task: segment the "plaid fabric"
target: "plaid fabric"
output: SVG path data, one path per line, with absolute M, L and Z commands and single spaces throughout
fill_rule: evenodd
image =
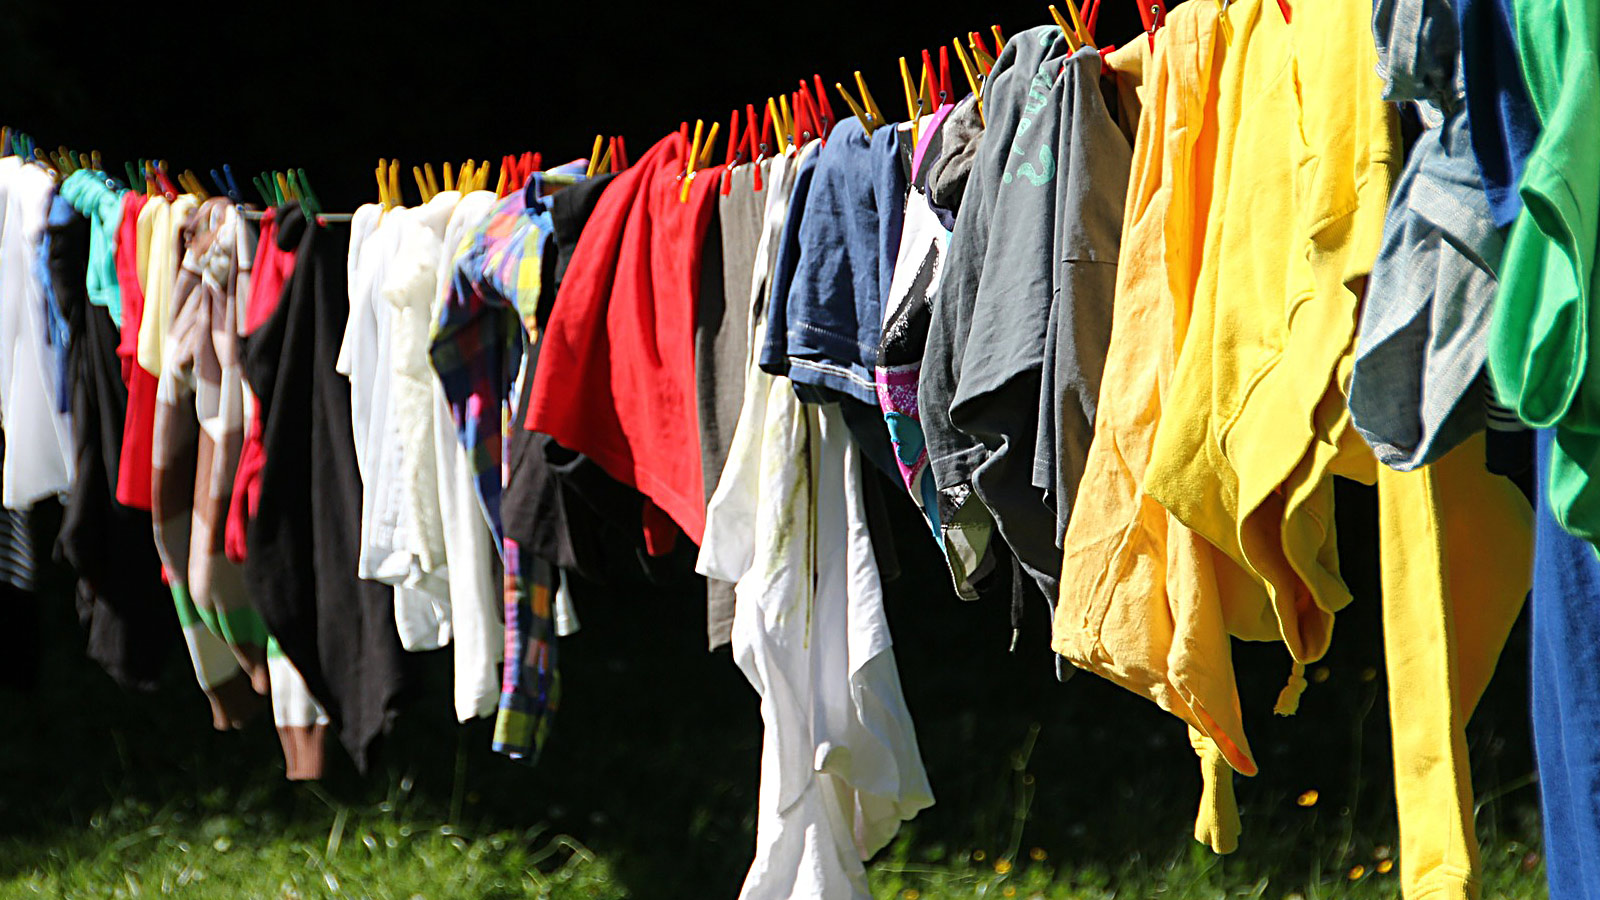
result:
M 186 248 L 174 295 L 155 408 L 152 496 L 156 543 L 182 619 L 199 680 L 215 703 L 222 695 L 215 689 L 242 668 L 259 695 L 267 692 L 266 628 L 247 596 L 241 569 L 223 555 L 224 526 L 244 431 L 244 405 L 237 323 L 239 298 L 248 286 L 248 273 L 242 270 L 239 249 L 243 222 L 231 203 L 218 197 L 203 204 L 184 230 Z
M 557 589 L 556 570 L 549 563 L 523 552 L 513 539 L 503 541 L 504 558 L 506 643 L 501 696 L 494 731 L 493 749 L 514 759 L 535 763 L 549 731 L 552 717 L 559 707 L 560 687 L 553 615 L 554 596 Z
M 514 390 L 525 347 L 537 334 L 537 309 L 542 289 L 544 255 L 553 237 L 546 189 L 573 183 L 583 177 L 582 165 L 568 164 L 549 173 L 537 173 L 526 188 L 500 201 L 478 227 L 466 235 L 456 253 L 453 278 L 431 340 L 430 357 L 442 387 L 473 476 L 474 487 L 503 557 L 505 581 L 506 652 L 493 749 L 515 759 L 536 760 L 559 696 L 552 611 L 556 574 L 549 564 L 526 555 L 504 534 L 500 503 L 506 476 L 506 448 L 516 400 Z
M 545 193 L 546 186 L 569 183 L 578 177 L 567 165 L 550 174 L 536 174 L 526 190 L 515 192 L 498 203 L 479 226 L 467 234 L 458 248 L 451 285 L 432 335 L 430 357 L 442 386 L 473 475 L 474 484 L 497 544 L 504 538 L 500 509 L 503 482 L 504 438 L 513 402 L 512 387 L 521 362 L 524 345 L 535 328 L 535 313 L 542 286 L 543 255 L 553 235 Z

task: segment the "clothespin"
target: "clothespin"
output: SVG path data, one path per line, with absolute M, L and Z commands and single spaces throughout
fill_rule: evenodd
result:
M 603 135 L 597 134 L 594 139 L 592 149 L 590 154 L 586 171 L 586 176 L 593 176 L 596 172 L 604 140 Z
M 390 209 L 400 207 L 403 201 L 403 195 L 400 184 L 400 173 L 401 167 L 398 159 L 392 159 L 388 170 L 389 182 L 389 189 L 388 193 Z M 430 188 L 435 194 L 437 191 L 437 184 L 431 180 L 431 171 L 430 174 Z
M 918 117 L 917 102 L 914 97 L 907 59 L 902 56 L 899 60 L 899 70 L 901 78 L 908 119 L 912 125 L 914 145 L 918 138 Z
M 851 111 L 861 123 L 864 131 L 868 136 L 872 134 L 876 126 L 870 113 L 866 112 L 853 98 L 842 83 L 836 81 L 835 88 L 840 94 Z
M 1074 30 L 1080 45 L 1094 47 L 1092 39 L 1081 15 L 1076 0 L 1063 0 L 1073 24 Z
M 937 93 L 938 107 L 954 102 L 954 86 L 950 69 L 950 56 L 948 47 L 940 46 L 939 51 L 939 74 L 940 84 Z
M 780 94 L 778 100 L 778 109 L 782 116 L 781 120 L 782 124 L 781 129 L 789 146 L 799 148 L 799 136 L 795 126 L 795 116 L 790 106 L 790 99 L 788 94 Z
M 980 88 L 980 80 L 973 63 L 966 50 L 959 38 L 954 38 L 952 43 L 970 90 L 973 94 L 978 105 L 981 119 L 982 117 L 982 100 Z
M 168 163 L 164 160 L 160 160 L 155 167 L 155 175 L 158 183 L 169 201 L 175 200 L 178 192 L 168 175 Z
M 697 120 L 693 133 L 693 137 L 685 161 L 685 170 L 681 180 L 680 202 L 687 203 L 690 188 L 691 180 L 699 154 L 704 128 L 704 120 Z M 687 123 L 679 129 L 681 134 L 686 130 Z
M 131 190 L 137 191 L 141 190 L 142 179 L 139 177 L 137 169 L 134 162 L 130 160 L 125 162 L 125 169 L 128 179 L 128 185 Z
M 972 51 L 975 64 L 982 75 L 986 77 L 991 71 L 995 61 L 995 56 L 990 53 L 980 32 L 972 31 L 968 33 L 969 46 Z
M 430 199 L 439 192 L 440 188 L 439 182 L 436 177 L 435 172 L 430 162 L 425 162 L 423 168 L 426 179 L 428 190 L 422 197 L 423 203 Z M 398 194 L 396 191 L 396 205 L 399 205 Z
M 776 103 L 770 96 L 764 107 L 761 129 L 758 138 L 758 146 L 761 156 L 765 157 L 775 155 L 779 146 L 777 135 L 776 114 Z
M 450 191 L 455 189 L 455 178 L 451 164 L 448 160 L 442 163 L 443 179 L 443 190 Z
M 277 186 L 280 197 L 286 201 L 298 199 L 292 189 L 284 173 L 280 172 L 274 172 L 274 180 Z
M 813 74 L 813 81 L 815 88 L 813 100 L 817 105 L 822 118 L 821 125 L 824 137 L 829 136 L 837 120 L 826 93 L 820 74 Z
M 1074 29 L 1062 15 L 1055 5 L 1050 5 L 1049 11 L 1067 43 L 1070 51 L 1075 52 L 1081 47 L 1081 43 Z
M 989 28 L 994 39 L 994 51 L 997 58 L 1006 42 L 1006 39 L 999 24 L 994 24 Z
M 935 107 L 935 97 L 939 91 L 937 71 L 933 67 L 931 55 L 925 48 L 921 51 L 922 63 L 922 73 L 919 80 L 919 106 L 917 123 L 920 128 L 920 118 L 931 113 Z
M 1154 49 L 1154 34 L 1165 21 L 1166 9 L 1163 0 L 1149 0 L 1148 6 L 1144 0 L 1138 0 L 1140 16 L 1145 28 L 1146 35 L 1152 50 Z
M 11 142 L 11 130 L 9 126 L 0 126 L 0 157 L 12 155 Z
M 719 134 L 720 122 L 713 122 L 708 133 L 695 166 L 696 170 L 708 167 L 711 161 L 715 144 Z
M 388 208 L 388 164 L 386 159 L 380 158 L 375 173 L 375 177 L 378 189 L 379 204 L 384 208 Z M 257 186 L 258 191 L 262 191 L 262 183 L 258 181 Z M 264 195 L 264 202 L 270 203 Z
M 1221 31 L 1226 43 L 1231 43 L 1232 37 L 1232 26 L 1227 16 L 1227 12 L 1230 0 L 1215 0 L 1218 7 L 1218 19 L 1221 26 Z
M 428 187 L 424 174 L 420 166 L 413 165 L 412 171 L 422 202 L 426 203 L 430 198 Z
M 296 180 L 298 189 L 304 203 L 309 204 L 312 215 L 320 214 L 322 210 L 320 200 L 311 188 L 309 181 L 303 168 L 292 170 Z

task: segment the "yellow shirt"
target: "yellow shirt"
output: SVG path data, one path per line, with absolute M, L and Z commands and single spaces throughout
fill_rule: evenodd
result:
M 185 248 L 182 244 L 184 230 L 199 205 L 194 195 L 179 195 L 168 207 L 159 208 L 152 217 L 146 271 L 145 305 L 142 313 L 137 357 L 140 367 L 159 377 L 164 357 L 165 345 L 172 317 L 172 298 Z
M 1244 735 L 1232 669 L 1224 597 L 1244 605 L 1264 603 L 1265 595 L 1239 567 L 1173 518 L 1141 489 L 1178 349 L 1183 342 L 1209 202 L 1209 174 L 1215 159 L 1214 131 L 1204 119 L 1214 101 L 1213 45 L 1220 43 L 1215 3 L 1188 3 L 1173 9 L 1144 70 L 1139 94 L 1142 105 L 1124 220 L 1111 334 L 1091 446 L 1078 500 L 1066 532 L 1061 590 L 1053 630 L 1053 648 L 1074 663 L 1152 700 L 1213 740 L 1231 766 L 1248 775 L 1257 770 Z
M 1398 156 L 1396 115 L 1384 101 L 1369 26 L 1370 8 L 1354 0 L 1296 3 L 1291 26 L 1273 1 L 1240 0 L 1227 8 L 1232 40 L 1219 46 L 1215 100 L 1216 162 L 1191 315 L 1145 477 L 1144 489 L 1176 517 L 1239 563 L 1269 593 L 1270 608 L 1241 608 L 1229 620 L 1235 634 L 1250 639 L 1281 637 L 1299 664 L 1321 658 L 1329 643 L 1333 613 L 1351 597 L 1339 573 L 1333 522 L 1333 474 L 1373 481 L 1372 455 L 1349 427 L 1342 387 L 1353 353 L 1360 284 L 1375 260 Z

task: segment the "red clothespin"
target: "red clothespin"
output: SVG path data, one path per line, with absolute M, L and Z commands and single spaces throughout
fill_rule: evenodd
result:
M 941 46 L 939 56 L 939 75 L 940 83 L 935 93 L 939 106 L 953 102 L 954 94 L 954 86 L 952 81 L 949 50 L 949 46 Z
M 773 120 L 771 103 L 763 107 L 762 123 L 757 137 L 760 156 L 767 157 L 774 155 L 773 151 L 776 141 L 775 124 Z
M 727 140 L 724 169 L 721 177 L 720 192 L 724 196 L 731 194 L 732 178 L 732 171 L 738 158 L 742 155 L 743 142 L 738 129 L 739 113 L 736 108 L 731 114 Z
M 757 125 L 757 121 L 754 104 L 747 104 L 746 111 L 746 124 L 745 139 L 747 158 L 753 162 L 759 163 L 759 144 L 765 124 Z M 752 177 L 753 189 L 759 193 L 763 188 L 763 182 L 761 174 L 761 168 L 758 163 L 752 170 Z
M 802 90 L 797 96 L 798 100 L 804 105 L 807 125 L 811 134 L 820 139 L 826 140 L 826 134 L 818 106 L 809 86 L 802 83 Z
M 1098 49 L 1102 62 L 1101 74 L 1106 75 L 1112 73 L 1107 61 L 1108 56 L 1116 49 L 1115 45 L 1109 44 Z
M 1139 4 L 1139 13 L 1152 50 L 1154 48 L 1154 34 L 1165 22 L 1167 9 L 1163 0 L 1136 0 Z
M 1287 25 L 1291 22 L 1291 9 L 1288 0 L 1278 0 L 1278 5 Z
M 530 176 L 537 171 L 542 171 L 542 153 L 538 152 L 525 152 L 524 157 L 525 163 L 524 178 Z
M 816 91 L 814 98 L 819 105 L 822 117 L 823 137 L 830 135 L 833 128 L 837 121 L 820 74 L 814 74 L 813 78 Z
M 1093 41 L 1100 7 L 1100 0 L 1090 0 L 1083 11 L 1085 24 L 1088 33 L 1088 37 Z
M 994 58 L 996 54 L 988 49 L 988 46 L 981 32 L 971 31 L 969 35 L 969 40 L 977 49 L 982 51 L 981 54 L 977 54 L 976 63 L 982 70 L 982 74 L 987 76 L 992 69 L 992 65 L 985 63 L 984 58 Z

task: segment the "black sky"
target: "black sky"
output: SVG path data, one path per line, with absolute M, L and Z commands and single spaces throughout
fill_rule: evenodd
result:
M 538 149 L 550 164 L 586 154 L 596 132 L 623 134 L 634 157 L 686 118 L 727 121 L 729 110 L 795 87 L 797 79 L 819 73 L 830 86 L 859 67 L 888 115 L 903 114 L 895 59 L 946 43 L 959 32 L 999 23 L 1008 35 L 1049 20 L 1046 2 L 874 4 L 833 0 L 783 6 L 710 0 L 692 7 L 630 2 L 485 4 L 396 2 L 377 7 L 331 0 L 320 4 L 215 4 L 143 19 L 131 14 L 90 20 L 88 7 L 0 0 L 0 121 L 33 134 L 41 144 L 100 151 L 115 172 L 128 157 L 161 157 L 200 172 L 229 161 L 240 174 L 273 167 L 304 166 L 328 209 L 346 209 L 375 195 L 371 173 L 379 156 L 397 157 L 407 166 Z M 1098 38 L 1121 44 L 1140 29 L 1135 0 L 1104 0 Z M 838 115 L 849 111 L 833 96 Z

